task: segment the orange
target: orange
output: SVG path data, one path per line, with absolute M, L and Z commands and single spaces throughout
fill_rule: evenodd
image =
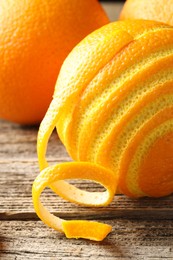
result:
M 0 71 L 0 118 L 23 124 L 32 124 L 39 123 L 42 119 L 52 98 L 55 83 L 62 63 L 73 47 L 88 34 L 94 30 L 109 22 L 108 18 L 97 0 L 45 0 L 46 1 L 36 0 L 27 1 L 21 0 L 0 0 L 0 58 L 1 62 Z
M 170 25 L 173 25 L 173 0 L 126 0 L 120 15 L 120 19 L 142 19 L 153 20 L 162 22 L 166 23 Z
M 136 198 L 146 196 L 159 197 L 168 195 L 173 192 L 173 159 L 172 155 L 173 147 L 173 27 L 158 22 L 139 20 L 124 20 L 106 25 L 92 33 L 79 43 L 68 56 L 61 69 L 56 85 L 53 99 L 39 129 L 37 146 L 38 156 L 41 172 L 33 183 L 33 201 L 35 209 L 40 218 L 48 225 L 66 234 L 67 237 L 82 237 L 97 240 L 101 240 L 110 232 L 111 228 L 105 224 L 95 223 L 76 221 L 67 221 L 56 217 L 50 214 L 40 201 L 40 195 L 47 185 L 57 194 L 69 201 L 88 206 L 105 206 L 112 200 L 117 188 L 124 194 Z M 49 138 L 55 127 L 69 154 L 76 162 L 58 164 L 50 167 L 46 159 L 46 151 Z M 80 178 L 96 181 L 105 187 L 106 192 L 92 192 L 82 191 L 74 186 L 69 184 L 64 180 Z M 93 226 L 97 231 L 93 236 Z

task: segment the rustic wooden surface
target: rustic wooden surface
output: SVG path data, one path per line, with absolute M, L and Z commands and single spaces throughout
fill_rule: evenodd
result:
M 36 151 L 36 140 L 38 127 L 23 127 L 0 120 L 0 125 L 0 259 L 5 260 L 25 260 L 29 259 L 50 260 L 63 260 L 88 259 L 95 260 L 110 259 L 125 260 L 129 259 L 136 260 L 143 260 L 173 259 L 173 196 L 166 197 L 161 199 L 152 199 L 146 198 L 138 200 L 133 200 L 121 195 L 117 195 L 111 205 L 105 208 L 90 208 L 80 207 L 64 201 L 53 194 L 50 190 L 46 190 L 43 195 L 43 200 L 52 213 L 67 219 L 95 219 L 113 225 L 113 232 L 103 241 L 98 243 L 85 240 L 66 239 L 63 235 L 45 226 L 37 217 L 32 206 L 31 191 L 32 182 L 39 172 Z M 53 164 L 63 161 L 69 161 L 70 159 L 55 132 L 49 143 L 48 155 L 49 161 Z M 111 19 L 115 21 L 122 4 L 116 4 L 117 10 L 114 4 L 104 4 L 104 6 L 109 13 Z M 90 190 L 100 189 L 96 185 L 81 181 L 76 184 L 82 188 Z M 114 19 L 114 9 L 116 10 Z

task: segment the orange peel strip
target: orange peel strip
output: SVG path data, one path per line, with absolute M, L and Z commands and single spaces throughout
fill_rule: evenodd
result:
M 59 111 L 60 108 L 57 108 L 58 104 L 56 101 L 57 100 L 52 100 L 48 110 L 47 110 L 46 114 L 41 123 L 39 129 L 37 140 L 37 151 L 40 170 L 42 170 L 47 167 L 48 167 L 48 163 L 46 159 L 46 157 L 47 145 L 50 137 L 56 125 L 60 113 L 57 113 L 56 110 Z
M 34 207 L 37 214 L 44 223 L 58 231 L 65 233 L 67 238 L 84 238 L 97 241 L 101 241 L 111 232 L 112 228 L 110 225 L 92 221 L 76 220 L 66 221 L 51 214 L 43 205 L 40 201 L 40 196 L 44 189 L 48 186 L 57 194 L 67 200 L 81 205 L 98 207 L 108 205 L 112 200 L 116 191 L 118 181 L 117 178 L 113 172 L 105 168 L 94 163 L 82 162 L 63 163 L 52 167 L 48 167 L 48 163 L 46 159 L 46 152 L 49 139 L 58 121 L 59 113 L 54 113 L 54 111 L 60 111 L 61 108 L 57 109 L 57 104 L 59 103 L 53 101 L 50 106 L 40 126 L 38 137 L 39 142 L 37 144 L 38 156 L 41 172 L 35 180 L 33 184 L 32 193 Z M 75 179 L 88 179 L 99 183 L 105 187 L 107 191 L 105 192 L 91 192 L 83 191 L 64 181 L 64 179 Z
M 84 238 L 92 240 L 99 241 L 103 240 L 112 229 L 113 228 L 109 225 L 93 221 L 77 220 L 73 220 L 67 221 L 56 216 L 50 213 L 43 205 L 40 200 L 40 196 L 44 189 L 48 186 L 52 188 L 52 190 L 61 195 L 61 196 L 69 201 L 78 203 L 83 205 L 92 206 L 104 206 L 110 203 L 114 196 L 116 190 L 117 178 L 113 172 L 99 165 L 93 163 L 83 162 L 71 162 L 59 164 L 45 168 L 36 178 L 33 184 L 32 192 L 33 200 L 34 207 L 37 214 L 42 221 L 50 227 L 61 232 L 65 233 L 66 237 L 71 238 Z M 106 191 L 102 192 L 90 192 L 81 190 L 70 184 L 64 181 L 62 181 L 66 179 L 80 179 L 91 180 L 100 184 L 105 187 Z

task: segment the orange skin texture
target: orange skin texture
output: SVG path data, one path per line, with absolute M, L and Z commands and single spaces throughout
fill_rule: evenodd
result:
M 87 147 L 92 144 L 94 138 L 96 134 L 97 129 L 101 128 L 104 124 L 105 120 L 109 114 L 111 114 L 114 107 L 122 101 L 126 97 L 130 94 L 131 90 L 135 88 L 139 83 L 150 77 L 164 66 L 166 68 L 170 66 L 169 64 L 172 63 L 172 59 L 166 59 L 160 64 L 158 60 L 150 69 L 139 71 L 133 76 L 133 80 L 126 82 L 122 85 L 121 89 L 116 89 L 111 96 L 110 96 L 105 104 L 105 108 L 98 113 L 97 111 L 95 114 L 95 122 L 93 125 L 93 121 L 91 118 L 90 124 L 86 126 L 85 133 L 84 130 L 82 136 L 87 136 L 87 133 L 89 133 L 89 138 L 81 138 L 78 149 L 79 149 L 80 160 L 87 160 L 87 154 L 88 152 Z M 141 59 L 150 53 L 152 47 L 152 51 L 157 51 L 163 48 L 158 41 L 156 42 L 149 42 L 150 38 L 150 35 L 144 39 L 138 40 L 138 42 L 133 42 L 127 45 L 124 49 L 122 54 L 117 54 L 111 62 L 107 64 L 102 78 L 97 82 L 97 88 L 99 88 L 99 84 L 103 86 L 107 85 L 116 75 L 118 77 L 124 70 L 136 63 L 136 61 Z M 109 155 L 113 145 L 115 143 L 118 133 L 120 133 L 126 123 L 133 114 L 137 114 L 143 104 L 141 100 L 136 104 L 130 112 L 127 111 L 126 115 L 119 122 L 115 127 L 111 134 L 109 135 L 100 148 L 97 155 L 97 162 L 98 162 L 109 168 L 112 168 Z M 73 135 L 69 136 L 69 140 L 68 141 L 72 143 L 75 138 L 75 128 L 73 123 L 69 129 Z M 122 61 L 125 57 L 130 61 L 124 65 L 122 65 Z M 77 105 L 85 106 L 84 99 Z M 142 45 L 143 44 L 146 46 L 144 50 L 141 51 Z M 95 95 L 91 92 L 88 99 Z M 76 119 L 73 114 L 73 120 L 75 123 Z M 133 49 L 137 50 L 133 56 Z M 169 45 L 171 41 L 169 41 L 165 44 Z M 161 31 L 157 33 L 161 35 Z M 72 147 L 71 143 L 69 147 Z M 74 148 L 73 151 L 77 151 Z M 112 67 L 113 60 L 114 63 Z M 78 108 L 76 106 L 76 111 Z M 90 131 L 87 130 L 90 129 Z M 85 147 L 85 149 L 82 148 Z
M 169 24 L 169 25 L 173 25 L 173 0 L 126 0 L 120 15 L 120 20 L 129 19 L 140 19 L 153 20 Z
M 159 197 L 169 195 L 173 190 L 173 162 L 172 158 L 173 150 L 173 132 L 166 134 L 155 142 L 153 146 L 150 149 L 139 170 L 139 185 L 142 190 L 147 194 L 152 197 Z M 173 116 L 173 107 L 171 111 L 172 113 Z M 167 149 L 164 148 L 167 147 Z
M 21 0 L 11 1 L 2 0 L 0 3 L 0 58 L 1 62 L 0 75 L 0 118 L 22 124 L 35 124 L 41 121 L 51 101 L 57 77 L 61 66 L 64 60 L 73 47 L 87 35 L 93 31 L 109 22 L 109 20 L 101 6 L 97 0 L 62 0 L 53 0 L 47 1 L 35 0 L 27 1 Z
M 134 194 L 129 190 L 128 185 L 129 180 L 127 174 L 128 169 L 131 161 L 137 148 L 139 144 L 146 136 L 149 132 L 155 128 L 156 124 L 158 125 L 169 119 L 173 112 L 173 108 L 170 108 L 159 113 L 155 115 L 155 117 L 150 120 L 131 142 L 128 147 L 124 154 L 120 168 L 120 181 L 119 179 L 120 190 L 125 194 L 130 197 L 142 197 Z M 169 189 L 169 192 L 164 190 L 165 186 L 163 185 L 159 191 L 160 182 L 160 178 L 158 182 L 159 175 L 163 178 L 163 171 L 160 172 L 159 166 L 154 172 L 153 169 L 149 167 L 152 165 L 151 158 L 150 159 L 146 160 L 144 167 L 143 166 L 143 162 L 140 166 L 138 178 L 138 187 L 139 191 L 145 192 L 147 190 L 152 190 L 152 193 L 146 194 L 144 195 L 147 196 L 156 197 L 160 197 L 168 195 L 172 193 L 172 190 Z M 167 159 L 165 156 L 162 159 L 160 155 L 158 159 L 156 156 L 153 161 L 161 160 L 160 163 L 164 164 L 164 177 L 169 183 L 170 179 L 170 172 L 169 165 L 166 164 L 164 160 Z M 159 149 L 157 141 L 156 140 L 155 149 Z M 162 150 L 166 150 L 166 147 L 162 145 Z M 173 176 L 171 176 L 171 183 L 173 179 Z M 165 145 L 165 142 L 161 143 Z M 149 152 L 146 156 L 148 157 Z M 152 181 L 150 180 L 152 176 Z M 153 183 L 155 184 L 153 188 Z M 147 176 L 148 180 L 146 181 Z M 168 153 L 165 154 L 168 155 Z M 154 154 L 157 155 L 159 154 Z M 170 158 L 170 153 L 169 156 Z M 143 183 L 144 180 L 144 185 Z M 144 186 L 144 191 L 143 189 Z
M 105 117 L 101 116 L 101 112 L 107 116 L 108 111 L 104 109 L 95 114 L 96 117 L 100 117 L 101 120 L 95 120 L 94 125 L 91 117 L 91 125 L 86 126 L 86 130 L 83 136 L 89 132 L 89 138 L 82 138 L 81 142 L 85 142 L 78 145 L 82 148 L 76 149 L 73 143 L 76 137 L 76 129 L 75 122 L 77 121 L 78 111 L 78 106 L 85 107 L 89 103 L 100 89 L 104 89 L 105 85 L 110 83 L 112 79 L 118 77 L 125 69 L 139 61 L 140 58 L 148 55 L 151 51 L 164 49 L 164 44 L 169 46 L 172 42 L 172 39 L 164 40 L 165 36 L 163 31 L 156 33 L 155 39 L 149 35 L 145 38 L 134 42 L 131 36 L 130 38 L 130 34 L 126 34 L 126 27 L 122 24 L 122 31 L 116 33 L 111 32 L 111 43 L 107 41 L 103 42 L 103 49 L 102 47 L 103 56 L 106 49 L 108 53 L 105 59 L 100 59 L 100 52 L 93 54 L 93 61 L 94 59 L 93 68 L 99 61 L 99 68 L 96 75 L 102 73 L 96 82 L 95 87 L 92 91 L 88 92 L 86 98 L 83 97 L 83 94 L 85 94 L 85 90 L 88 86 L 93 77 L 97 78 L 94 73 L 94 71 L 92 68 L 88 69 L 89 72 L 86 79 L 87 83 L 82 83 L 83 90 L 79 94 L 78 99 L 76 105 L 72 111 L 68 109 L 71 105 L 71 101 L 64 106 L 64 113 L 61 113 L 61 117 L 58 126 L 58 131 L 60 138 L 64 132 L 64 136 L 61 139 L 65 138 L 66 142 L 66 147 L 72 158 L 76 160 L 87 160 L 86 156 L 87 150 L 82 147 L 88 148 L 87 147 L 91 141 L 92 144 L 92 134 L 95 134 L 95 130 L 103 123 L 104 124 Z M 123 93 L 126 95 L 128 85 L 132 84 L 130 81 L 123 85 L 123 89 L 117 89 L 117 97 L 119 100 Z M 140 30 L 145 29 L 140 27 L 136 22 L 134 27 L 130 26 L 129 31 L 134 37 L 137 32 L 140 34 Z M 66 120 L 68 113 L 70 118 L 69 119 L 70 121 L 67 129 L 64 129 L 64 123 L 62 123 Z M 116 96 L 116 90 L 113 96 L 108 98 L 106 109 L 112 102 L 114 96 Z M 135 77 L 139 77 L 137 83 L 141 81 L 142 74 L 139 70 Z M 77 83 L 77 85 L 74 81 L 74 88 L 77 88 L 79 72 L 74 79 Z M 159 37 L 162 38 L 163 45 L 160 45 Z M 146 30 L 149 25 L 145 24 L 144 26 Z M 117 53 L 112 58 L 111 58 L 112 53 Z M 128 62 L 121 62 L 125 59 Z M 55 94 L 59 91 L 55 89 Z M 77 152 L 81 157 L 78 158 Z M 141 49 L 144 44 L 145 48 Z M 110 56 L 110 60 L 106 61 Z M 150 72 L 147 72 L 149 76 L 150 76 Z M 130 91 L 132 86 L 130 86 L 129 92 Z M 63 80 L 65 81 L 65 77 Z M 80 149 L 79 153 L 78 149 Z

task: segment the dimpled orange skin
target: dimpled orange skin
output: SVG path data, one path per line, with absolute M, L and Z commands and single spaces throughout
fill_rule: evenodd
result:
M 173 0 L 126 0 L 120 15 L 120 19 L 142 19 L 153 20 L 162 22 L 166 23 L 170 25 L 173 25 Z
M 105 206 L 112 200 L 112 195 L 118 189 L 125 195 L 136 198 L 146 196 L 159 197 L 168 195 L 173 192 L 173 158 L 172 154 L 173 148 L 173 33 L 173 27 L 158 22 L 143 20 L 125 20 L 108 24 L 92 33 L 77 45 L 68 56 L 61 69 L 56 85 L 53 99 L 39 129 L 37 146 L 38 156 L 41 172 L 34 183 L 33 187 L 33 199 L 35 210 L 42 220 L 50 226 L 57 229 L 56 221 L 50 215 L 46 217 L 43 210 L 39 207 L 39 197 L 43 189 L 38 185 L 48 186 L 56 193 L 69 201 L 88 206 Z M 102 193 L 91 199 L 88 194 L 80 194 L 80 190 L 76 190 L 64 182 L 58 185 L 55 179 L 57 173 L 60 180 L 66 180 L 65 174 L 61 168 L 64 164 L 56 165 L 57 169 L 50 168 L 46 159 L 46 151 L 49 138 L 54 128 L 56 128 L 59 136 L 71 157 L 75 160 L 73 167 L 75 178 L 86 179 L 82 171 L 86 172 L 89 179 L 93 180 L 97 179 L 108 191 L 109 196 L 103 202 Z M 88 230 L 87 222 L 85 222 L 81 236 L 93 237 Z M 70 176 L 72 164 L 65 164 L 66 170 Z M 72 236 L 74 235 L 69 222 L 66 227 Z M 58 229 L 65 233 L 60 220 Z M 110 174 L 111 181 L 107 181 Z M 106 232 L 111 232 L 105 227 Z M 46 181 L 46 175 L 50 177 Z M 100 165 L 104 169 L 99 169 Z M 89 192 L 90 196 L 94 194 Z
M 0 118 L 23 124 L 32 124 L 39 123 L 42 119 L 52 98 L 55 83 L 62 63 L 72 48 L 88 34 L 94 30 L 109 22 L 108 18 L 97 0 L 62 0 L 44 0 L 46 1 L 36 0 L 27 1 L 21 0 L 11 1 L 2 0 L 0 3 L 0 56 L 1 63 L 0 70 Z

